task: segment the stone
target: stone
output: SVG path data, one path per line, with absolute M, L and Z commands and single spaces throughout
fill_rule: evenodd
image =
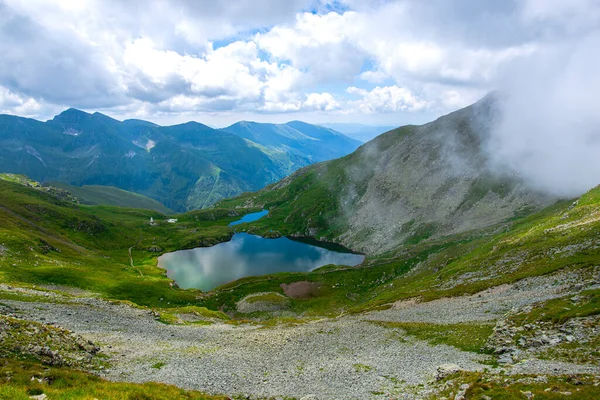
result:
M 521 395 L 522 394 L 528 399 L 533 399 L 534 395 L 531 391 L 521 391 Z
M 454 398 L 454 400 L 465 400 L 466 391 L 462 390 L 464 391 L 459 391 Z
M 448 364 L 443 364 L 437 367 L 436 374 L 436 380 L 441 380 L 447 377 L 448 376 L 456 373 L 462 371 L 462 370 L 458 365 L 454 364 L 446 363 Z
M 39 395 L 29 396 L 30 399 L 39 400 L 45 400 L 47 399 L 47 395 L 43 393 Z

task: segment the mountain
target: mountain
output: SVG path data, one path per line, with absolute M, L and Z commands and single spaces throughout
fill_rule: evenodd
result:
M 527 187 L 518 177 L 496 174 L 488 165 L 488 158 L 483 146 L 498 115 L 496 98 L 492 95 L 471 106 L 442 117 L 433 122 L 419 126 L 404 126 L 381 135 L 360 147 L 356 152 L 342 158 L 310 166 L 255 194 L 248 194 L 234 200 L 221 202 L 221 206 L 243 206 L 264 207 L 270 210 L 270 219 L 255 225 L 267 224 L 283 234 L 314 237 L 336 241 L 354 249 L 372 254 L 379 254 L 405 244 L 415 244 L 425 240 L 489 226 L 552 204 L 557 199 Z
M 230 132 L 260 145 L 274 153 L 292 154 L 296 156 L 305 158 L 307 160 L 299 161 L 299 166 L 304 166 L 314 162 L 318 162 L 340 157 L 354 151 L 361 143 L 331 129 L 298 121 L 294 121 L 283 124 L 274 124 L 242 121 L 222 129 L 222 131 Z
M 348 123 L 325 123 L 320 125 L 334 130 L 363 143 L 368 141 L 383 133 L 397 128 L 397 126 L 378 126 Z
M 333 131 L 303 123 L 295 123 L 304 133 L 289 127 L 297 133 L 287 143 L 287 147 L 264 145 L 224 130 L 217 130 L 196 122 L 164 127 L 145 121 L 132 119 L 121 122 L 100 113 L 91 114 L 75 109 L 68 109 L 47 122 L 7 115 L 0 115 L 0 172 L 21 173 L 41 182 L 56 181 L 78 186 L 87 185 L 111 186 L 147 196 L 173 210 L 180 211 L 206 207 L 223 198 L 258 189 L 276 181 L 310 163 L 347 154 L 358 145 L 350 139 Z M 272 134 L 266 126 L 261 126 L 253 133 L 260 137 L 260 129 L 265 129 L 264 137 Z

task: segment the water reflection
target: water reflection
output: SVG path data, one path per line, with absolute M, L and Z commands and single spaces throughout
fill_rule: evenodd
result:
M 159 267 L 167 269 L 167 275 L 183 288 L 196 288 L 207 291 L 225 283 L 247 276 L 254 276 L 280 272 L 307 272 L 328 264 L 356 266 L 364 260 L 364 255 L 338 252 L 284 238 L 268 239 L 244 233 L 239 233 L 234 235 L 231 241 L 223 243 L 210 247 L 179 251 L 162 255 L 159 259 Z

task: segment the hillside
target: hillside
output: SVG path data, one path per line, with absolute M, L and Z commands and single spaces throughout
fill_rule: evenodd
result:
M 75 109 L 69 109 L 46 122 L 0 114 L 0 171 L 4 172 L 24 174 L 40 182 L 58 181 L 77 186 L 91 185 L 112 186 L 149 197 L 176 211 L 204 208 L 223 198 L 259 189 L 278 180 L 313 161 L 340 156 L 352 151 L 355 147 L 344 145 L 352 140 L 327 129 L 327 135 L 291 139 L 292 147 L 272 149 L 225 131 L 219 130 L 194 122 L 164 127 L 146 121 L 136 120 L 118 121 L 100 113 L 91 114 Z M 305 146 L 299 151 L 291 150 L 295 142 L 302 143 L 306 140 L 320 144 L 313 146 Z M 303 124 L 304 129 L 309 129 L 311 125 Z M 334 150 L 318 150 L 329 147 Z
M 365 144 L 352 154 L 338 159 L 309 166 L 287 178 L 258 192 L 220 203 L 223 207 L 264 207 L 271 211 L 270 218 L 257 224 L 258 231 L 275 230 L 285 235 L 311 236 L 336 241 L 356 250 L 374 254 L 385 252 L 404 244 L 415 244 L 421 241 L 481 228 L 541 209 L 557 200 L 527 187 L 518 177 L 496 173 L 489 165 L 485 147 L 486 140 L 497 114 L 495 99 L 492 95 L 467 108 L 460 110 L 421 126 L 405 126 L 385 133 Z
M 79 187 L 60 182 L 48 182 L 50 186 L 61 188 L 69 191 L 78 199 L 81 204 L 94 205 L 104 205 L 153 210 L 165 214 L 170 214 L 174 212 L 157 201 L 136 193 L 130 192 L 110 186 L 90 185 Z

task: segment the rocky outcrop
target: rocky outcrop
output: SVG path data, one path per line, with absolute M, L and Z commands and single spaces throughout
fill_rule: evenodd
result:
M 600 341 L 600 315 L 585 317 L 571 318 L 562 323 L 554 323 L 550 321 L 537 321 L 521 324 L 511 317 L 518 312 L 528 312 L 532 307 L 523 309 L 513 311 L 497 322 L 493 333 L 488 339 L 485 349 L 496 355 L 500 364 L 513 364 L 532 357 L 543 357 L 551 352 L 554 358 L 579 363 L 600 365 L 600 356 L 596 353 L 589 351 L 595 342 Z
M 256 312 L 271 312 L 287 310 L 289 305 L 289 298 L 275 292 L 265 292 L 261 293 L 255 293 L 245 297 L 237 303 L 237 311 L 246 314 Z
M 0 357 L 17 356 L 27 356 L 36 358 L 48 365 L 55 366 L 65 366 L 91 368 L 97 361 L 94 357 L 99 353 L 100 349 L 97 345 L 79 336 L 62 329 L 40 323 L 18 319 L 10 316 L 0 315 Z

